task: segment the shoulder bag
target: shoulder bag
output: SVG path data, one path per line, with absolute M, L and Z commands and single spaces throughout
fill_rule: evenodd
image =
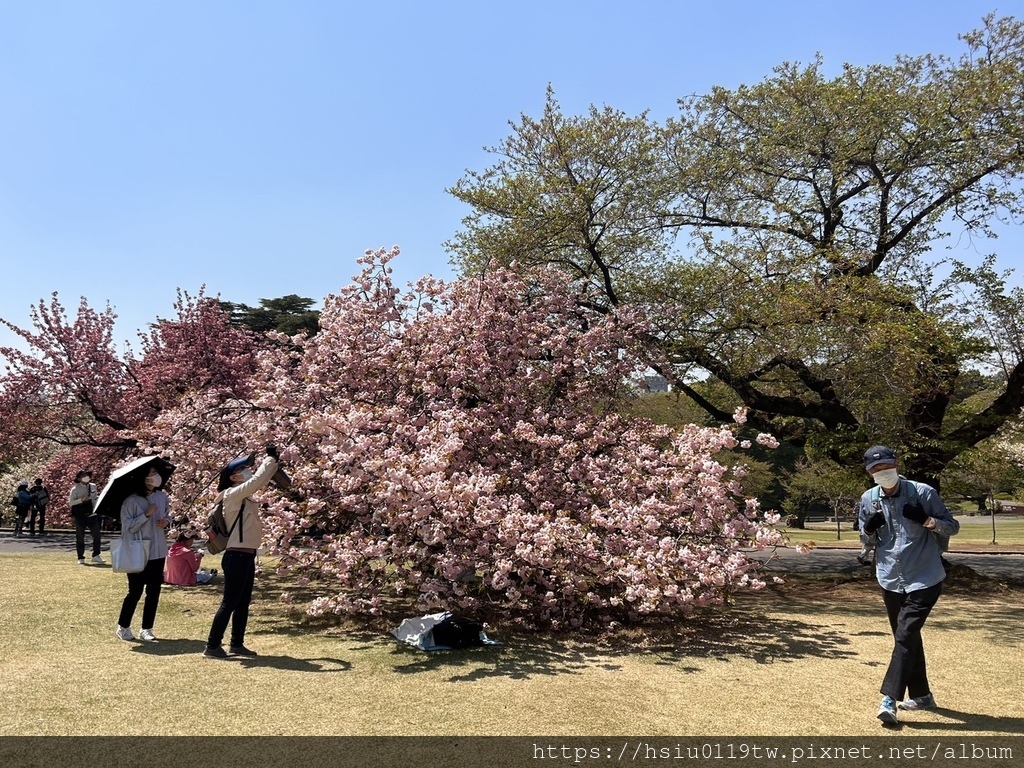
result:
M 121 538 L 112 540 L 110 553 L 111 557 L 112 570 L 117 573 L 137 573 L 144 570 L 149 559 L 150 542 L 142 538 L 141 533 L 137 532 L 129 535 L 122 534 Z

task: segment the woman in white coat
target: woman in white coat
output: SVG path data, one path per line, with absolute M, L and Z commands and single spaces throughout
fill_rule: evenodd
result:
M 125 641 L 135 639 L 130 627 L 135 610 L 144 590 L 145 594 L 141 627 L 138 639 L 148 641 L 156 640 L 153 630 L 162 585 L 165 562 L 168 551 L 166 529 L 170 523 L 167 494 L 160 487 L 164 481 L 154 467 L 139 482 L 134 492 L 123 503 L 121 509 L 121 527 L 123 536 L 141 533 L 142 538 L 149 542 L 149 559 L 143 571 L 127 574 L 128 591 L 123 601 L 115 635 Z

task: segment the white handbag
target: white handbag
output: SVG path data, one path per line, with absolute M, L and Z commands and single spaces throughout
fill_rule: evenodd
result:
M 142 539 L 141 534 L 137 533 L 126 538 L 123 534 L 119 539 L 112 539 L 110 553 L 113 573 L 137 573 L 144 570 L 149 559 L 150 541 Z

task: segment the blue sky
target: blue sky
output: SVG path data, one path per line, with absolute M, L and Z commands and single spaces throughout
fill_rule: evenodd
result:
M 401 246 L 395 274 L 404 282 L 426 273 L 452 276 L 442 243 L 456 232 L 467 210 L 444 191 L 470 168 L 480 170 L 490 163 L 482 147 L 497 144 L 521 113 L 538 116 L 549 82 L 566 113 L 583 112 L 591 102 L 662 119 L 675 113 L 677 97 L 760 81 L 781 61 L 809 61 L 820 51 L 828 67 L 891 61 L 896 54 L 960 53 L 957 34 L 978 27 L 985 12 L 1024 16 L 1024 0 L 899 0 L 834 3 L 806 0 L 688 0 L 457 2 L 234 1 L 0 0 L 0 249 L 5 267 L 0 283 L 0 316 L 24 327 L 30 305 L 56 291 L 72 309 L 84 295 L 95 308 L 110 302 L 119 315 L 118 338 L 127 339 L 157 316 L 170 316 L 176 287 L 250 304 L 292 292 L 319 300 L 351 279 L 357 258 L 368 248 Z M 1024 238 L 1009 230 L 998 245 L 1006 253 Z M 14 336 L 0 328 L 0 344 L 11 344 Z

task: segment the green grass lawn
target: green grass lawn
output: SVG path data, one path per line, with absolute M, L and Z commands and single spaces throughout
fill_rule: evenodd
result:
M 991 517 L 964 516 L 957 518 L 961 524 L 960 532 L 950 540 L 950 549 L 954 551 L 978 551 L 1024 552 L 1024 517 L 1004 518 L 997 516 L 995 522 L 996 544 L 992 545 L 993 535 Z M 806 529 L 801 529 L 778 526 L 791 544 L 802 544 L 813 543 L 823 545 L 859 548 L 860 544 L 857 531 L 853 530 L 851 521 L 843 521 L 838 540 L 835 522 L 810 523 Z
M 288 614 L 274 596 L 290 587 L 268 572 L 260 576 L 247 641 L 261 656 L 243 661 L 204 660 L 200 655 L 219 596 L 218 587 L 165 588 L 155 629 L 160 641 L 148 644 L 119 642 L 112 633 L 126 581 L 105 567 L 77 567 L 64 553 L 0 554 L 3 596 L 0 606 L 0 735 L 621 735 L 871 735 L 883 732 L 875 717 L 880 681 L 892 646 L 877 587 L 869 576 L 788 578 L 786 585 L 743 597 L 709 623 L 627 631 L 586 640 L 526 634 L 501 625 L 487 628 L 500 647 L 428 654 L 397 644 L 382 625 L 343 627 Z M 900 734 L 950 736 L 1023 733 L 1024 615 L 1020 592 L 980 580 L 959 582 L 952 580 L 924 633 L 940 711 L 908 714 Z

